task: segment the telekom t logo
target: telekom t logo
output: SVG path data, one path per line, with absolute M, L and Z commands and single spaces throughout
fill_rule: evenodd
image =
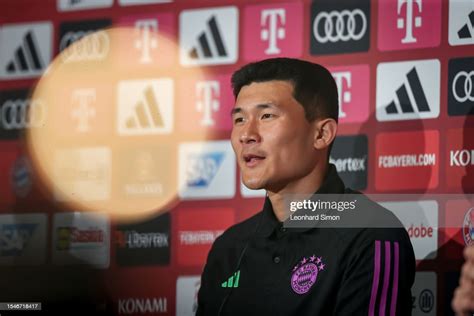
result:
M 339 117 L 341 123 L 361 123 L 367 121 L 369 114 L 369 87 L 366 83 L 371 81 L 369 77 L 370 73 L 368 65 L 347 65 L 349 66 L 328 67 L 335 81 L 338 91 Z
M 422 11 L 422 0 L 398 0 L 397 10 L 398 16 L 402 15 L 403 8 L 405 8 L 405 18 L 399 17 L 397 21 L 397 29 L 405 29 L 405 36 L 402 40 L 402 43 L 412 43 L 418 41 L 413 35 L 413 27 L 421 27 L 422 23 L 422 16 L 416 16 L 416 13 L 414 11 L 416 5 L 420 14 Z
M 220 94 L 220 85 L 218 81 L 198 81 L 196 84 L 196 94 L 197 98 L 196 107 L 197 111 L 203 114 L 200 124 L 203 126 L 215 126 L 215 121 L 213 118 L 212 113 L 218 111 L 220 106 L 219 100 Z
M 284 9 L 281 8 L 277 9 L 269 9 L 261 11 L 261 24 L 262 28 L 261 35 L 261 40 L 268 42 L 268 46 L 266 50 L 265 49 L 265 54 L 271 55 L 274 54 L 278 54 L 282 51 L 277 45 L 277 39 L 285 39 L 285 29 L 286 13 Z
M 442 21 L 441 14 L 442 0 L 384 0 L 379 2 L 378 11 L 378 48 L 382 51 L 434 47 L 439 46 L 441 39 L 441 31 Z
M 72 117 L 78 120 L 78 124 L 75 131 L 82 133 L 90 131 L 89 119 L 97 114 L 96 113 L 95 108 L 89 106 L 91 103 L 95 102 L 96 98 L 96 93 L 95 89 L 76 89 L 72 94 L 71 100 L 73 104 L 76 104 L 76 108 L 71 113 Z
M 135 42 L 135 47 L 141 51 L 140 63 L 152 63 L 151 52 L 152 49 L 157 49 L 158 45 L 157 40 L 153 35 L 157 34 L 158 30 L 158 21 L 155 19 L 146 19 L 142 20 L 135 21 L 135 28 L 138 34 L 138 38 Z
M 347 85 L 347 89 L 351 89 L 351 72 L 348 71 L 336 72 L 332 73 L 332 75 L 335 80 L 338 90 L 339 115 L 339 118 L 346 118 L 346 113 L 344 112 L 343 105 L 351 102 L 351 92 L 344 89 Z
M 303 53 L 303 40 L 301 35 L 303 34 L 304 9 L 302 1 L 292 1 L 294 2 L 249 5 L 245 6 L 243 10 L 242 36 L 243 58 L 247 61 L 253 61 L 270 57 L 301 57 Z

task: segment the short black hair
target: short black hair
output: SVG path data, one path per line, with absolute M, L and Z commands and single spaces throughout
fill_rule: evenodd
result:
M 293 96 L 304 108 L 306 119 L 311 122 L 318 118 L 331 118 L 338 122 L 338 111 L 339 111 L 337 86 L 334 79 L 329 71 L 324 67 L 318 64 L 302 60 L 289 58 L 272 58 L 245 65 L 233 74 L 231 80 L 234 97 L 237 98 L 241 88 L 254 82 L 263 82 L 275 80 L 287 81 L 293 84 Z

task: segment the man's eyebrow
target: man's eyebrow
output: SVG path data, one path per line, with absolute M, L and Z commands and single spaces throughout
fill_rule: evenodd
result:
M 270 108 L 276 108 L 276 106 L 272 103 L 268 102 L 270 103 L 265 103 L 257 104 L 255 107 L 259 110 Z M 235 115 L 236 114 L 240 113 L 244 111 L 241 107 L 236 107 L 231 110 L 231 116 Z
M 242 108 L 238 107 L 237 108 L 233 108 L 230 113 L 231 117 L 232 116 L 236 114 L 241 113 L 243 111 Z

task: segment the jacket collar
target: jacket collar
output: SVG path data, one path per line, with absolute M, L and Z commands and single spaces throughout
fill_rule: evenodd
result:
M 258 229 L 256 234 L 259 236 L 266 237 L 270 236 L 275 229 L 281 228 L 283 223 L 278 220 L 274 214 L 272 205 L 270 200 L 268 196 L 265 199 L 261 215 Z M 339 176 L 337 172 L 336 168 L 333 164 L 329 164 L 327 172 L 322 184 L 315 194 L 340 194 L 345 192 L 345 186 L 342 180 Z M 303 232 L 313 228 L 314 227 L 305 227 L 303 228 L 289 228 L 290 231 L 295 232 Z

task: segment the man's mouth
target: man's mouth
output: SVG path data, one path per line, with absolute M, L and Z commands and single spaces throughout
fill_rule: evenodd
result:
M 243 156 L 245 163 L 245 164 L 247 167 L 251 167 L 255 166 L 265 159 L 265 156 L 261 156 L 252 154 L 247 154 Z

